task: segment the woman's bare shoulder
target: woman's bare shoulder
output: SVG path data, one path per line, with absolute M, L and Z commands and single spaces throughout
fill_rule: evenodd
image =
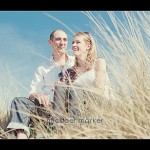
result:
M 95 66 L 95 67 L 100 65 L 101 66 L 106 66 L 106 60 L 103 58 L 98 57 L 97 59 L 96 57 Z

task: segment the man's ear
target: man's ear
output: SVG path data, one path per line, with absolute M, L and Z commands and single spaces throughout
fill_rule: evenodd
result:
M 52 40 L 49 39 L 48 42 L 49 46 L 50 45 L 52 44 Z

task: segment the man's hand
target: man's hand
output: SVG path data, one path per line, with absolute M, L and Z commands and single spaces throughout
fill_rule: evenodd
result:
M 40 105 L 45 107 L 45 108 L 49 110 L 51 106 L 51 102 L 49 100 L 48 96 L 42 94 L 36 93 L 32 93 L 29 98 L 31 100 L 36 100 L 34 99 L 38 100 Z

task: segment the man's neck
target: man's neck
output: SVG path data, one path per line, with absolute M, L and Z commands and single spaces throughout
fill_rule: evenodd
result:
M 53 58 L 57 65 L 58 65 L 62 68 L 63 68 L 68 59 L 68 57 L 66 53 L 62 54 L 52 54 Z

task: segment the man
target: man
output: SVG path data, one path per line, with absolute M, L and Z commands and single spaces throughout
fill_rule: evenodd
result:
M 35 76 L 32 81 L 30 85 L 31 89 L 29 93 L 29 99 L 24 97 L 17 97 L 12 101 L 10 115 L 10 120 L 7 129 L 13 129 L 15 132 L 17 138 L 20 139 L 25 139 L 29 137 L 30 133 L 29 126 L 31 119 L 28 114 L 32 113 L 31 112 L 35 113 L 36 109 L 35 110 L 36 102 L 38 102 L 39 106 L 43 106 L 45 108 L 49 110 L 54 98 L 55 84 L 55 82 L 59 80 L 59 76 L 58 75 L 59 73 L 64 71 L 68 68 L 74 65 L 74 57 L 70 56 L 66 53 L 66 49 L 68 44 L 68 39 L 67 35 L 64 31 L 60 30 L 55 30 L 50 34 L 50 38 L 48 41 L 49 45 L 51 45 L 52 49 L 52 55 L 49 61 L 42 65 L 38 67 L 35 73 Z

